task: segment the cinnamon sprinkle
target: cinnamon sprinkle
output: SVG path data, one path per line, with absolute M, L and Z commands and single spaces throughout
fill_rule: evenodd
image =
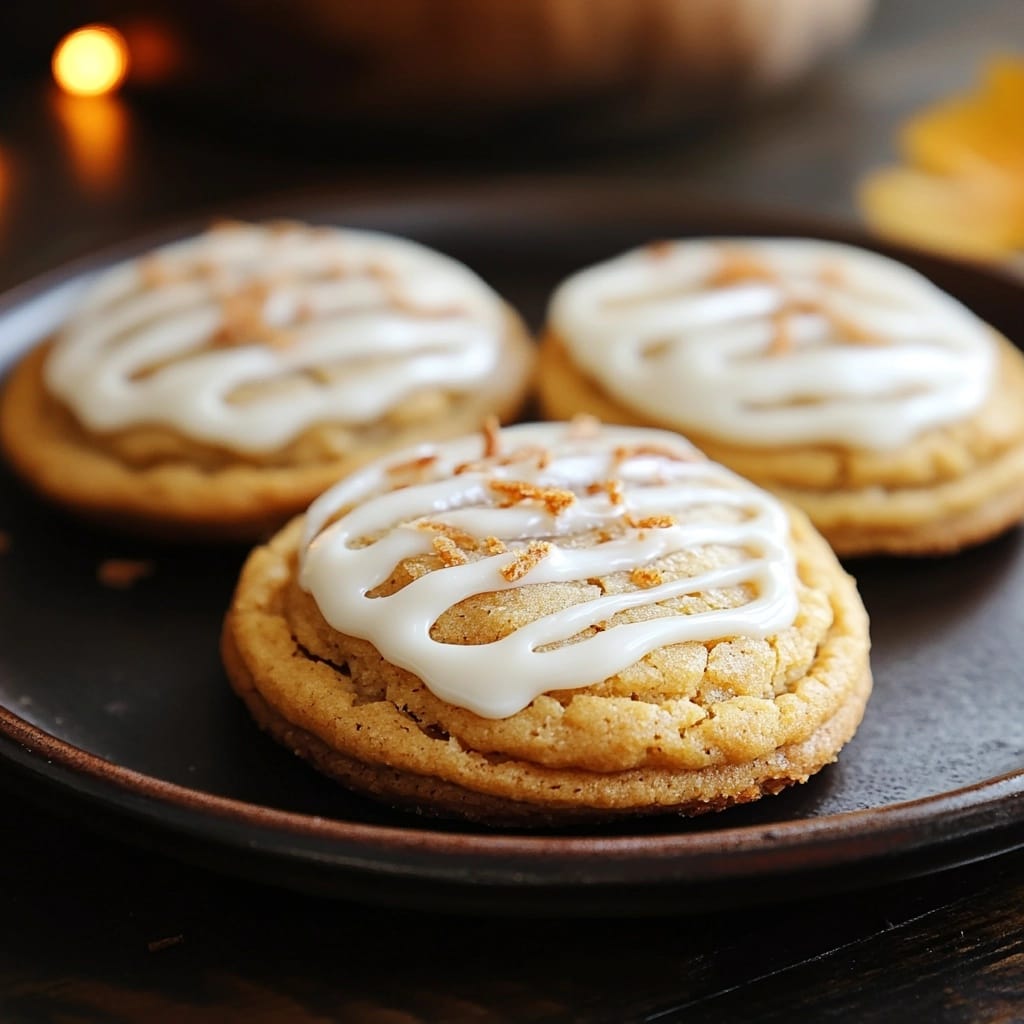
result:
M 437 461 L 437 454 L 427 454 L 388 467 L 386 472 L 390 475 L 403 475 L 409 472 L 416 472 L 425 469 Z
M 308 377 L 317 383 L 324 385 L 330 385 L 334 379 L 334 374 L 327 368 L 320 366 L 311 366 L 305 372 Z
M 385 278 L 385 296 L 390 307 L 395 311 L 405 313 L 425 319 L 432 318 L 440 319 L 449 317 L 464 316 L 468 313 L 465 305 L 454 303 L 443 306 L 426 306 L 420 305 L 413 301 L 399 286 L 389 279 Z M 377 274 L 372 274 L 374 278 L 380 280 Z
M 104 586 L 116 589 L 128 589 L 140 580 L 151 575 L 155 568 L 154 563 L 148 560 L 134 559 L 122 559 L 112 558 L 100 562 L 97 568 L 97 579 Z
M 445 523 L 436 521 L 424 521 L 417 524 L 418 529 L 434 532 L 446 538 L 461 549 L 470 550 L 476 550 L 479 546 L 477 539 L 465 531 Z
M 675 244 L 672 240 L 660 239 L 649 243 L 645 248 L 645 253 L 651 258 L 655 260 L 663 260 L 668 258 L 674 252 Z
M 631 582 L 638 587 L 645 589 L 660 585 L 663 581 L 663 576 L 661 572 L 653 567 L 641 566 L 633 569 L 630 574 Z
M 657 515 L 653 515 L 641 518 L 637 518 L 630 513 L 626 513 L 624 520 L 628 526 L 639 529 L 655 529 L 668 528 L 676 525 L 676 521 L 673 516 L 665 514 Z
M 468 560 L 466 556 L 453 540 L 443 534 L 434 537 L 432 541 L 432 547 L 446 567 L 451 567 L 466 564 Z
M 696 461 L 699 456 L 695 453 L 684 452 L 665 446 L 649 443 L 632 446 L 617 446 L 613 452 L 613 464 L 617 466 L 635 457 L 646 455 L 656 456 L 679 462 L 689 462 Z
M 576 496 L 572 491 L 556 488 L 546 488 L 524 481 L 500 480 L 490 480 L 489 487 L 505 497 L 502 508 L 528 501 L 537 501 L 542 503 L 551 515 L 556 516 L 576 501 Z
M 767 349 L 768 356 L 778 356 L 791 352 L 794 346 L 794 341 L 791 318 L 788 309 L 782 309 L 773 316 L 773 333 Z
M 595 495 L 603 492 L 607 494 L 611 505 L 616 506 L 621 506 L 624 501 L 624 495 L 622 482 L 617 479 L 610 479 L 603 481 L 590 484 L 587 488 L 588 495 Z
M 841 286 L 846 283 L 846 275 L 842 267 L 836 264 L 826 264 L 821 267 L 818 276 L 820 283 L 827 285 L 836 287 Z
M 837 333 L 841 335 L 843 340 L 853 344 L 873 346 L 885 346 L 889 343 L 883 338 L 853 321 L 833 311 L 826 311 L 826 315 Z
M 467 461 L 456 465 L 453 470 L 453 475 L 459 475 L 471 471 L 479 471 L 497 466 L 501 467 L 508 466 L 531 459 L 536 459 L 536 465 L 538 469 L 545 469 L 550 465 L 552 456 L 549 450 L 539 445 L 527 445 L 500 456 L 489 456 L 485 454 L 480 459 Z M 496 432 L 496 438 L 500 442 L 500 432 Z
M 729 247 L 722 248 L 719 265 L 706 280 L 705 284 L 712 288 L 725 287 L 735 284 L 750 282 L 765 282 L 774 283 L 778 278 L 772 268 L 749 253 Z
M 363 269 L 365 274 L 379 281 L 386 282 L 393 282 L 395 279 L 395 270 L 390 266 L 377 260 L 371 260 L 365 264 Z
M 500 425 L 496 416 L 489 415 L 483 420 L 482 429 L 484 436 L 484 445 L 483 458 L 493 458 L 499 455 L 501 447 L 500 430 Z
M 231 347 L 264 339 L 270 330 L 263 320 L 263 311 L 269 292 L 268 286 L 260 282 L 254 282 L 237 291 L 223 297 L 221 304 L 223 321 L 211 339 L 211 344 L 215 347 Z
M 502 576 L 509 582 L 515 582 L 522 578 L 536 566 L 551 550 L 551 544 L 545 541 L 531 541 L 527 547 L 517 553 L 515 559 L 504 566 L 499 570 Z
M 144 288 L 157 288 L 171 281 L 173 276 L 165 262 L 155 255 L 152 254 L 141 259 L 138 264 L 139 278 Z
M 545 469 L 550 465 L 552 456 L 550 450 L 540 445 L 527 445 L 518 448 L 497 460 L 497 465 L 505 466 L 535 458 L 538 469 Z

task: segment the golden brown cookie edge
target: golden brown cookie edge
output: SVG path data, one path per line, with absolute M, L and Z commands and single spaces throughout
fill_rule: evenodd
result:
M 376 762 L 351 756 L 289 719 L 263 692 L 249 661 L 237 642 L 236 615 L 248 618 L 247 633 L 269 639 L 275 630 L 283 644 L 277 652 L 278 662 L 303 655 L 283 617 L 283 590 L 290 580 L 301 516 L 252 554 L 244 567 L 222 634 L 222 654 L 229 681 L 264 730 L 327 775 L 358 792 L 425 815 L 461 817 L 482 823 L 533 827 L 584 821 L 598 822 L 621 817 L 675 813 L 693 816 L 754 800 L 806 780 L 834 759 L 859 726 L 872 688 L 868 652 L 867 620 L 853 581 L 837 566 L 837 594 L 853 632 L 831 637 L 831 648 L 852 639 L 860 649 L 860 659 L 851 667 L 847 693 L 840 707 L 806 739 L 745 763 L 713 766 L 698 770 L 644 769 L 610 773 L 601 780 L 612 782 L 599 801 L 586 806 L 562 796 L 556 800 L 513 799 L 386 763 L 388 752 L 380 751 Z M 661 781 L 688 782 L 689 797 L 658 802 L 622 799 L 644 775 Z M 541 768 L 546 779 L 566 781 L 583 774 L 593 781 L 599 774 Z M 616 792 L 615 780 L 629 781 Z
M 182 461 L 137 472 L 103 451 L 82 446 L 60 432 L 45 413 L 45 404 L 52 400 L 45 391 L 42 373 L 50 342 L 32 348 L 14 365 L 0 393 L 0 446 L 17 475 L 38 495 L 79 517 L 131 533 L 165 540 L 251 542 L 261 540 L 303 509 L 328 486 L 367 461 L 408 444 L 407 438 L 390 446 L 375 446 L 352 456 L 327 463 L 286 468 L 234 466 L 210 473 Z M 519 317 L 510 309 L 500 368 L 488 385 L 495 397 L 488 410 L 505 423 L 514 420 L 528 401 L 534 372 L 536 347 Z M 445 420 L 436 432 L 421 441 L 445 440 L 478 425 Z
M 858 491 L 831 491 L 828 497 L 847 498 L 851 504 L 846 514 L 837 514 L 824 508 L 820 493 L 778 484 L 750 473 L 747 466 L 743 475 L 805 511 L 838 555 L 845 557 L 880 555 L 903 556 L 926 556 L 950 554 L 989 541 L 1024 521 L 1024 439 L 977 472 L 994 478 L 995 492 L 972 506 L 904 525 L 887 524 L 883 521 L 856 522 L 858 511 L 867 511 L 858 504 Z M 538 366 L 538 398 L 541 414 L 548 419 L 568 419 L 583 412 L 607 422 L 667 429 L 676 429 L 619 403 L 573 363 L 560 337 L 549 329 L 542 333 Z M 691 433 L 686 438 L 717 461 L 729 465 L 728 452 L 710 439 Z M 909 489 L 904 493 L 934 496 L 933 506 L 937 506 L 943 484 L 930 488 Z M 1001 352 L 1010 351 L 1015 359 L 1024 360 L 1024 354 L 1001 335 L 996 334 Z M 584 395 L 581 402 L 565 401 L 566 385 L 570 381 Z M 892 489 L 894 497 L 902 492 Z

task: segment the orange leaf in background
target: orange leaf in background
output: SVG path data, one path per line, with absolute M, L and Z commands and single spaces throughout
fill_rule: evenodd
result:
M 909 160 L 924 170 L 940 174 L 967 175 L 1024 175 L 1024 136 L 1020 136 L 1019 126 L 1005 123 L 1006 119 L 989 107 L 974 101 L 953 101 L 931 109 L 913 118 L 905 125 L 901 134 L 902 147 Z
M 1024 134 L 1024 74 L 1024 59 L 1010 56 L 993 58 L 986 69 L 982 94 L 984 102 L 999 112 L 1000 117 L 1004 118 L 1013 125 L 1019 134 Z
M 904 150 L 911 161 L 926 169 L 942 173 L 995 173 L 1024 179 L 1024 60 L 1004 57 L 993 60 L 987 68 L 982 88 L 971 96 L 942 103 L 924 111 L 907 122 L 901 136 Z
M 909 243 L 977 258 L 1004 257 L 1024 245 L 1024 59 L 1006 56 L 992 59 L 976 92 L 931 106 L 906 122 L 899 137 L 909 166 L 887 168 L 870 174 L 861 184 L 859 199 L 869 223 L 877 232 Z
M 1003 258 L 1024 244 L 1024 189 L 1010 189 L 995 181 L 979 181 L 972 178 L 944 177 L 911 168 L 891 167 L 870 174 L 861 185 L 859 198 L 869 225 L 878 232 L 895 240 L 928 248 L 954 252 L 973 258 Z

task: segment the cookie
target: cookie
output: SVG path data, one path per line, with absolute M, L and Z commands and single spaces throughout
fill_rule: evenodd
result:
M 829 242 L 802 239 L 698 240 L 653 244 L 580 272 L 564 282 L 552 299 L 542 350 L 540 384 L 544 414 L 558 420 L 585 411 L 611 421 L 678 429 L 713 458 L 802 508 L 839 554 L 940 554 L 988 539 L 1018 522 L 1024 513 L 1024 360 L 1016 347 L 915 271 L 881 255 Z
M 281 525 L 342 474 L 369 458 L 424 440 L 452 437 L 476 429 L 487 414 L 507 419 L 517 414 L 529 384 L 534 349 L 519 318 L 488 286 L 463 265 L 410 241 L 375 233 L 283 222 L 268 224 L 227 223 L 99 274 L 54 340 L 29 353 L 14 370 L 0 405 L 0 439 L 15 469 L 41 494 L 75 511 L 113 525 L 170 537 L 256 539 Z
M 425 814 L 528 827 L 668 812 L 694 815 L 742 803 L 804 781 L 834 759 L 861 721 L 871 685 L 867 618 L 855 586 L 805 516 L 709 460 L 674 433 L 583 422 L 529 425 L 412 450 L 363 468 L 334 486 L 247 561 L 224 625 L 221 648 L 230 682 L 261 726 L 287 747 L 354 791 Z

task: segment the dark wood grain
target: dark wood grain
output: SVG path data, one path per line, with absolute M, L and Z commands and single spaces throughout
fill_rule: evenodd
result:
M 0 920 L 0 1020 L 39 1021 L 114 1020 L 133 1023 L 182 1020 L 410 1021 L 664 1021 L 782 1020 L 798 1005 L 814 1020 L 994 1021 L 1019 1019 L 1023 955 L 1024 856 L 1016 855 L 869 894 L 802 902 L 767 909 L 654 920 L 514 922 L 373 910 L 229 880 L 81 832 L 11 795 L 5 802 L 5 859 L 19 865 L 17 883 L 8 887 Z
M 516 922 L 368 909 L 230 879 L 101 837 L 51 814 L 12 791 L 4 794 L 0 833 L 0 1021 L 53 1024 L 172 1022 L 448 1022 L 814 1021 L 976 1023 L 1024 1021 L 1024 854 L 1015 854 L 898 886 L 808 902 L 797 892 L 773 908 L 651 920 Z M 31 80 L 8 87 L 0 109 L 0 285 L 10 285 L 69 257 L 136 232 L 155 220 L 278 189 L 388 181 L 455 184 L 528 170 L 633 182 L 656 181 L 835 214 L 853 214 L 852 189 L 860 173 L 894 157 L 893 131 L 906 112 L 970 83 L 986 54 L 1024 46 L 1024 10 L 1019 0 L 884 0 L 867 38 L 804 87 L 743 116 L 636 147 L 553 153 L 522 138 L 492 154 L 485 143 L 394 155 L 364 139 L 306 145 L 199 130 L 189 122 L 125 105 L 113 126 L 120 156 L 104 170 L 86 177 L 70 157 L 69 129 L 47 87 Z

